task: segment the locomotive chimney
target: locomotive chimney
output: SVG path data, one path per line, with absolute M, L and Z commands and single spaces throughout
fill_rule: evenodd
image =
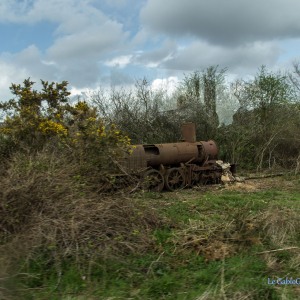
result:
M 185 142 L 193 143 L 196 142 L 196 131 L 195 124 L 193 123 L 184 123 L 186 124 L 182 124 L 181 129 L 182 137 Z

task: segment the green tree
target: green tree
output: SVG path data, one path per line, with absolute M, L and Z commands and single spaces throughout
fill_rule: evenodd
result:
M 187 107 L 194 106 L 200 102 L 202 90 L 202 77 L 201 72 L 197 71 L 193 72 L 185 75 L 181 84 L 179 88 L 179 95 L 177 101 L 177 105 L 178 109 L 183 109 Z
M 204 97 L 204 106 L 206 118 L 206 122 L 205 126 L 206 136 L 211 138 L 215 138 L 219 124 L 219 118 L 217 112 L 217 101 L 218 87 L 223 85 L 224 79 L 224 75 L 227 69 L 218 70 L 218 66 L 209 66 L 203 73 Z
M 220 92 L 220 87 L 223 86 L 226 69 L 221 69 L 217 66 L 211 66 L 202 71 L 195 71 L 189 74 L 186 74 L 178 90 L 177 103 L 178 110 L 180 110 L 180 114 L 185 117 L 185 121 L 195 122 L 197 126 L 198 139 L 208 139 L 215 138 L 219 124 L 219 120 L 217 112 L 217 99 Z
M 292 128 L 292 126 L 287 120 L 293 122 L 294 113 L 293 112 L 293 104 L 295 100 L 295 94 L 293 88 L 288 80 L 288 76 L 278 73 L 268 72 L 266 67 L 262 66 L 253 80 L 247 81 L 237 81 L 234 86 L 234 94 L 239 99 L 240 107 L 234 118 L 234 125 L 240 127 L 244 128 L 243 132 L 248 132 L 244 137 L 249 140 L 244 145 L 255 145 L 255 150 L 253 153 L 253 162 L 259 170 L 266 166 L 270 167 L 275 164 L 278 164 L 282 157 L 279 157 L 279 148 L 283 146 L 282 142 L 283 135 L 287 128 Z

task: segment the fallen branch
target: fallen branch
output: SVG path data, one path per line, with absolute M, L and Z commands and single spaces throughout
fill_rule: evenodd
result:
M 255 254 L 263 254 L 277 252 L 283 251 L 287 250 L 300 249 L 299 247 L 293 246 L 294 247 L 290 247 L 277 249 L 265 251 L 259 252 Z
M 272 177 L 270 178 L 274 177 L 283 176 L 287 174 L 285 173 L 277 173 L 275 174 L 269 174 L 263 175 L 251 176 L 243 178 L 246 180 L 255 179 L 269 178 Z

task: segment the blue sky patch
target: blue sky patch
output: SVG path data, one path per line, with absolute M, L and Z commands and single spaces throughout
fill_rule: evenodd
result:
M 0 32 L 1 40 L 3 41 L 0 45 L 0 52 L 9 52 L 14 53 L 19 52 L 31 45 L 35 45 L 40 51 L 44 52 L 53 42 L 53 33 L 56 27 L 55 25 L 48 22 L 42 22 L 35 24 L 12 24 L 14 23 L 6 24 L 0 24 Z

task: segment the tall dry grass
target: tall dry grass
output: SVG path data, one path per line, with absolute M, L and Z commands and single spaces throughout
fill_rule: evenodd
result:
M 62 151 L 45 149 L 34 154 L 28 153 L 16 153 L 5 167 L 5 171 L 0 176 L 0 270 L 0 291 L 5 291 L 12 280 L 33 275 L 26 272 L 26 262 L 45 260 L 49 268 L 53 267 L 57 269 L 57 273 L 62 274 L 61 266 L 64 261 L 72 262 L 85 277 L 89 278 L 95 261 L 112 256 L 121 257 L 130 253 L 141 253 L 151 247 L 153 242 L 150 232 L 162 224 L 161 220 L 156 214 L 154 209 L 144 206 L 151 205 L 137 200 L 131 199 L 122 191 L 114 190 L 113 194 L 106 191 L 99 181 L 98 189 L 93 184 L 89 172 L 85 175 L 81 173 L 82 167 L 67 154 Z

